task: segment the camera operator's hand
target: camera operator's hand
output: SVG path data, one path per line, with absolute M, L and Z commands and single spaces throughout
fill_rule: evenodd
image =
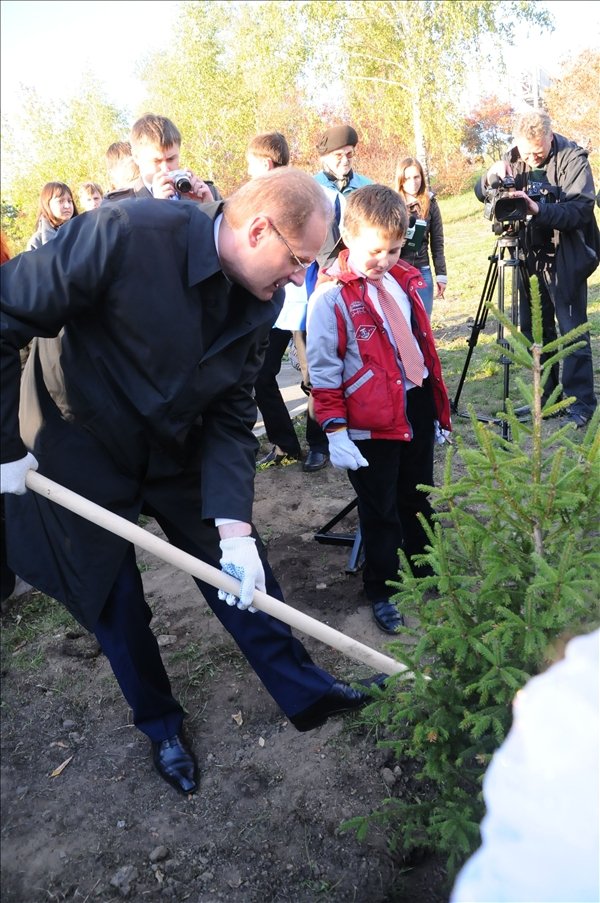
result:
M 155 198 L 160 199 L 168 199 L 175 196 L 177 193 L 172 181 L 170 171 L 160 171 L 154 174 L 152 181 L 152 193 Z
M 347 429 L 344 428 L 332 433 L 328 433 L 327 436 L 329 447 L 330 459 L 333 466 L 342 469 L 356 470 L 360 467 L 368 467 L 369 463 L 360 452 L 358 448 L 355 444 L 349 437 Z
M 539 211 L 539 205 L 531 198 L 528 195 L 525 191 L 517 190 L 511 191 L 507 194 L 511 198 L 520 198 L 524 200 L 526 205 L 528 214 L 535 216 Z
M 512 177 L 513 173 L 511 165 L 507 161 L 501 160 L 493 164 L 488 171 L 486 177 L 486 183 L 488 187 L 492 187 L 496 178 L 499 178 L 503 180 L 508 177 Z
M 211 190 L 204 182 L 192 173 L 190 173 L 190 180 L 192 188 L 190 192 L 181 194 L 182 197 L 189 200 L 204 202 L 210 202 L 214 200 Z

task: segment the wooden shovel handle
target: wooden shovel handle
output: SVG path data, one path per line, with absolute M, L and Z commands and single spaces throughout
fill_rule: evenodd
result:
M 220 570 L 185 552 L 138 526 L 30 469 L 26 478 L 26 484 L 29 489 L 101 527 L 125 539 L 165 561 L 219 589 L 239 596 L 240 583 Z M 292 627 L 336 649 L 352 659 L 368 665 L 375 670 L 390 675 L 408 670 L 403 664 L 357 641 L 263 592 L 256 590 L 252 602 L 254 607 L 278 619 Z

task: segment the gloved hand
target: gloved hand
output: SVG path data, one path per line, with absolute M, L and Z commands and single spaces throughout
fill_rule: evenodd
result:
M 327 434 L 331 462 L 333 466 L 344 469 L 355 470 L 362 466 L 363 467 L 369 466 L 369 462 L 363 457 L 355 443 L 349 438 L 347 429 L 342 429 L 335 432 Z
M 451 437 L 450 431 L 441 428 L 439 421 L 435 420 L 434 423 L 434 440 L 436 444 L 441 445 L 445 443 L 452 445 L 453 441 Z
M 264 569 L 256 548 L 255 539 L 249 536 L 225 538 L 220 541 L 222 556 L 219 563 L 223 572 L 239 580 L 241 584 L 239 598 L 223 590 L 218 590 L 218 598 L 231 606 L 236 605 L 241 610 L 249 610 L 253 612 L 257 611 L 251 604 L 255 589 L 265 592 L 266 588 Z
M 12 494 L 21 495 L 26 493 L 27 489 L 25 479 L 29 470 L 37 471 L 39 465 L 37 459 L 29 451 L 24 457 L 15 461 L 6 463 L 0 465 L 0 494 Z

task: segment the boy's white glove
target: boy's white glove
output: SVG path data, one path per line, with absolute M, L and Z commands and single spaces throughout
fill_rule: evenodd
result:
M 451 444 L 452 446 L 453 442 L 450 431 L 441 428 L 439 421 L 435 420 L 434 423 L 434 440 L 436 444 L 441 445 L 445 443 Z
M 5 463 L 0 465 L 0 493 L 23 495 L 27 490 L 25 480 L 27 473 L 31 470 L 37 471 L 39 465 L 37 460 L 29 451 L 25 457 L 12 462 Z
M 364 467 L 369 466 L 369 462 L 365 459 L 354 442 L 349 437 L 347 429 L 340 430 L 327 434 L 331 462 L 333 466 L 344 469 L 356 470 L 360 467 Z
M 219 541 L 222 554 L 220 564 L 223 572 L 239 580 L 241 584 L 239 598 L 235 595 L 222 590 L 218 590 L 218 598 L 231 606 L 236 605 L 241 610 L 249 610 L 253 612 L 257 611 L 251 604 L 256 588 L 266 593 L 265 572 L 256 547 L 255 539 L 249 536 L 242 537 L 232 537 Z

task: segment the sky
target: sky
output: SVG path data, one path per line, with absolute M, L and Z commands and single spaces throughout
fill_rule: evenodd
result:
M 179 3 L 174 0 L 148 0 L 132 2 L 125 0 L 85 0 L 78 2 L 53 2 L 49 0 L 3 0 L 0 7 L 1 89 L 0 107 L 3 115 L 10 117 L 18 102 L 18 85 L 34 87 L 41 97 L 68 99 L 78 92 L 84 71 L 91 71 L 104 87 L 108 100 L 134 114 L 143 97 L 143 87 L 136 76 L 136 67 L 147 54 L 161 48 L 172 36 L 171 27 L 176 17 Z M 519 49 L 511 52 L 515 67 L 525 62 L 543 66 L 551 76 L 557 75 L 560 58 L 578 53 L 588 47 L 597 49 L 600 45 L 600 4 L 592 0 L 553 0 L 539 4 L 550 9 L 555 19 L 556 31 L 549 35 L 521 31 Z

